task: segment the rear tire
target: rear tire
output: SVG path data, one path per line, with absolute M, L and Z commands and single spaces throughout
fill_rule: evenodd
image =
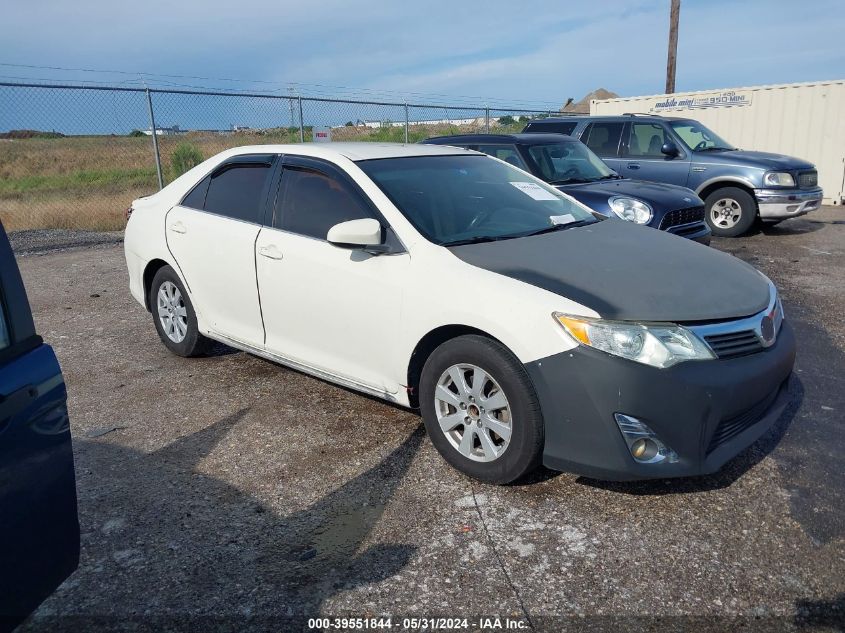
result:
M 541 463 L 544 435 L 543 418 L 534 388 L 522 363 L 501 343 L 479 335 L 466 335 L 449 340 L 438 347 L 425 362 L 420 381 L 420 407 L 427 431 L 435 447 L 448 463 L 465 474 L 488 483 L 503 484 L 512 482 L 535 470 Z
M 757 218 L 757 208 L 755 199 L 746 191 L 737 187 L 723 187 L 712 192 L 705 198 L 705 217 L 708 225 L 715 236 L 734 237 L 739 236 L 749 231 Z
M 150 288 L 149 303 L 155 327 L 164 345 L 173 353 L 183 357 L 193 357 L 202 355 L 208 352 L 212 344 L 211 340 L 199 333 L 195 311 L 183 284 L 171 266 L 164 266 L 156 272 Z

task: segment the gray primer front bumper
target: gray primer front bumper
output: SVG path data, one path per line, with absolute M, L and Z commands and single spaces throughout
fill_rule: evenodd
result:
M 526 365 L 539 398 L 545 425 L 544 465 L 552 469 L 571 472 L 603 480 L 631 480 L 700 475 L 714 472 L 754 442 L 774 424 L 789 402 L 787 383 L 794 363 L 795 339 L 789 324 L 785 320 L 775 345 L 758 353 L 731 359 L 683 362 L 667 369 L 660 369 L 623 359 L 583 346 Z M 680 458 L 677 463 L 641 464 L 632 458 L 613 417 L 616 412 L 633 416 L 645 422 Z M 709 445 L 721 421 L 734 421 L 747 412 L 757 410 L 762 403 L 765 407 L 739 433 L 714 448 Z
M 758 203 L 760 219 L 784 219 L 803 215 L 820 207 L 823 199 L 823 190 L 819 188 L 808 190 L 788 190 L 766 189 L 756 189 L 754 193 Z

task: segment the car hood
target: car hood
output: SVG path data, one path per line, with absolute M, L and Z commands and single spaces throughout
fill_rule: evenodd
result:
M 751 266 L 732 256 L 676 236 L 625 222 L 601 221 L 593 224 L 530 237 L 450 247 L 450 252 L 468 264 L 524 282 L 575 301 L 595 311 L 603 318 L 621 320 L 675 322 L 709 321 L 750 316 L 765 309 L 769 301 L 769 287 L 764 277 Z
M 608 199 L 615 196 L 628 196 L 643 200 L 651 205 L 657 211 L 665 211 L 699 206 L 703 205 L 703 201 L 691 190 L 681 186 L 630 179 L 619 179 L 567 185 L 559 185 L 555 187 L 589 206 L 601 202 L 606 204 Z
M 764 152 L 743 150 L 720 152 L 696 152 L 693 162 L 716 162 L 730 164 L 736 164 L 768 170 L 794 170 L 813 169 L 815 165 L 805 160 L 780 154 Z

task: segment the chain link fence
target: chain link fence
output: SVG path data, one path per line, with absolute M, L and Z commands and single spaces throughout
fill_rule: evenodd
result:
M 51 85 L 0 82 L 0 218 L 7 230 L 49 228 L 108 230 L 123 228 L 123 212 L 133 199 L 157 190 L 199 162 L 223 150 L 242 145 L 309 142 L 313 140 L 402 142 L 413 143 L 434 136 L 461 133 L 508 133 L 520 131 L 528 120 L 553 114 L 548 110 L 358 101 L 310 97 L 106 86 Z

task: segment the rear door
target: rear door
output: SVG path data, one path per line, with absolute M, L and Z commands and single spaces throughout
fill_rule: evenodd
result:
M 625 127 L 625 121 L 597 121 L 588 124 L 581 134 L 580 139 L 586 145 L 617 173 L 624 174 L 623 162 L 619 155 L 623 132 Z
M 0 224 L 0 630 L 12 627 L 37 607 L 77 567 L 79 558 L 79 535 L 73 454 L 66 403 L 66 391 L 60 368 L 53 350 L 37 336 L 23 284 L 4 230 Z
M 690 167 L 690 155 L 678 146 L 681 152 L 678 156 L 667 156 L 661 152 L 662 145 L 669 142 L 676 143 L 661 121 L 644 121 L 632 120 L 627 126 L 623 134 L 622 151 L 622 170 L 618 172 L 625 177 L 685 186 L 687 185 Z
M 204 323 L 216 332 L 234 340 L 260 347 L 265 341 L 255 276 L 255 242 L 259 232 L 276 160 L 275 155 L 242 155 L 225 162 L 196 186 L 179 205 L 170 210 L 166 218 L 167 242 L 191 294 L 191 298 Z

